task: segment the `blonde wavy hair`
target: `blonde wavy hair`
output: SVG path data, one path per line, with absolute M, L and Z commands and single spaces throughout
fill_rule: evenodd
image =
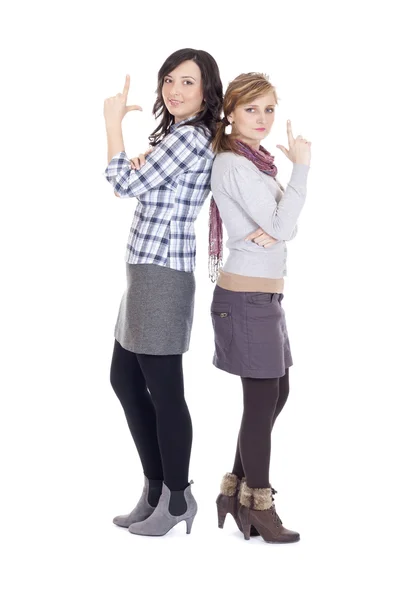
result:
M 275 88 L 270 82 L 268 77 L 264 74 L 255 72 L 242 74 L 237 77 L 229 84 L 224 97 L 223 106 L 223 112 L 224 116 L 221 121 L 217 124 L 217 128 L 212 145 L 213 149 L 216 154 L 223 152 L 236 152 L 235 147 L 233 135 L 226 135 L 225 129 L 229 122 L 227 116 L 231 114 L 238 106 L 249 104 L 258 97 L 273 92 L 277 104 L 278 100 Z

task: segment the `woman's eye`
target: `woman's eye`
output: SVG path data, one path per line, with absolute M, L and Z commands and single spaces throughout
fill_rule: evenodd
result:
M 247 112 L 252 112 L 255 110 L 252 108 L 248 108 L 244 110 Z
M 167 77 L 164 81 L 164 83 L 169 83 L 172 81 L 168 78 Z
M 274 112 L 274 108 L 269 108 L 268 107 L 267 112 L 273 113 Z
M 189 81 L 184 81 L 185 84 L 193 85 L 193 82 Z

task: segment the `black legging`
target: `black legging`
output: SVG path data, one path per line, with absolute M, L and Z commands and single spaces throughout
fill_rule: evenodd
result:
M 129 428 L 139 454 L 144 473 L 150 480 L 164 480 L 170 490 L 182 490 L 188 486 L 188 474 L 192 440 L 192 424 L 188 408 L 185 401 L 182 365 L 182 355 L 165 355 L 159 356 L 133 353 L 125 349 L 115 340 L 110 377 L 112 386 L 123 407 Z
M 284 376 L 280 378 L 268 379 L 242 378 L 244 409 L 238 440 L 234 465 L 232 472 L 240 478 L 246 477 L 246 484 L 252 488 L 270 488 L 269 475 L 271 448 L 271 432 L 276 419 L 283 408 L 289 395 L 289 369 L 287 369 Z

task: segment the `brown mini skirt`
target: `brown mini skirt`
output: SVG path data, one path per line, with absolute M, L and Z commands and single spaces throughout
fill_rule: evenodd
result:
M 284 376 L 286 369 L 293 365 L 282 300 L 283 293 L 247 292 L 240 292 L 227 290 L 216 285 L 213 296 L 211 307 L 211 316 L 214 330 L 215 350 L 213 363 L 216 367 L 225 371 L 242 377 L 263 378 L 278 378 Z

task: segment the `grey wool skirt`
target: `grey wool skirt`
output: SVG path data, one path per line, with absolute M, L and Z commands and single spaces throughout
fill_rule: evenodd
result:
M 211 308 L 211 315 L 214 329 L 215 349 L 213 364 L 220 369 L 243 377 L 260 378 L 279 378 L 285 374 L 285 370 L 293 365 L 284 312 L 281 303 L 284 294 L 256 292 L 238 292 L 226 290 L 217 285 L 214 291 Z
M 195 287 L 195 280 L 193 272 L 185 272 L 153 264 L 132 264 L 126 263 L 127 287 L 122 298 L 114 334 L 116 339 L 125 349 L 136 353 L 158 355 L 181 354 L 189 350 L 189 345 L 193 319 Z

